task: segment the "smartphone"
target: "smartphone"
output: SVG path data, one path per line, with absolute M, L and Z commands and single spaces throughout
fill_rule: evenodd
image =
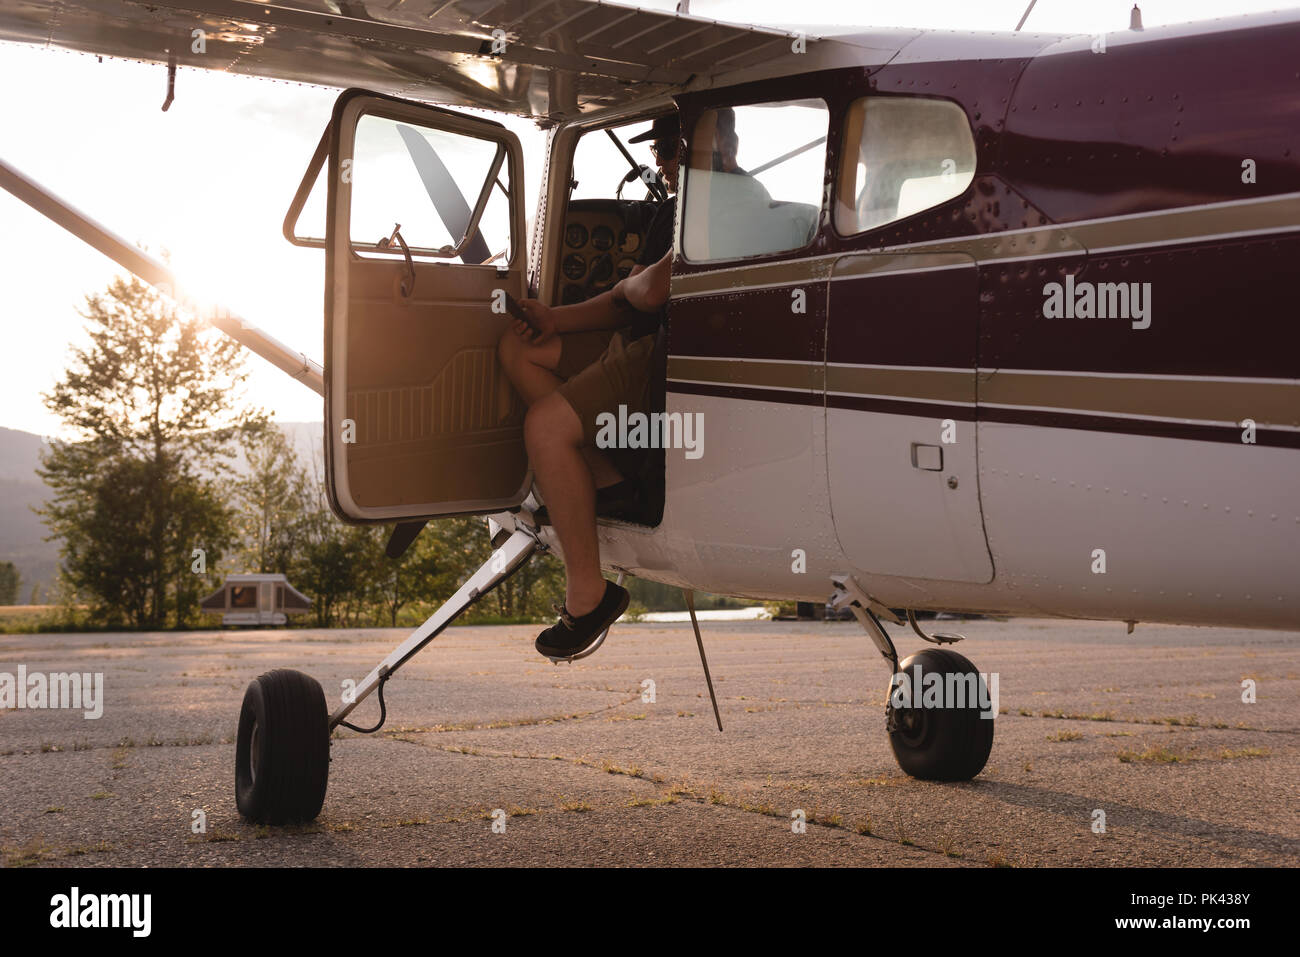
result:
M 534 322 L 530 316 L 508 292 L 505 297 L 506 310 L 511 316 L 523 322 L 535 336 L 540 336 L 543 332 Z

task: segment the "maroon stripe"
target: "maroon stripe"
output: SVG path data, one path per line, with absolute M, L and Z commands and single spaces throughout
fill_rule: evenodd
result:
M 1290 378 L 1300 375 L 1300 324 L 1295 321 L 1294 291 L 1300 255 L 1300 234 L 1093 255 L 1083 265 L 1083 257 L 988 266 L 980 272 L 979 363 L 981 367 L 1174 375 L 1203 375 Z M 1044 318 L 1045 283 L 1066 284 L 1066 270 L 1074 272 L 1074 282 L 1148 284 L 1152 324 L 1145 330 L 1133 329 L 1128 319 Z
M 976 420 L 976 408 L 972 405 L 952 405 L 936 403 L 929 403 L 858 396 L 827 395 L 827 405 L 834 408 L 907 415 L 938 419 L 949 418 L 961 421 L 972 422 Z
M 976 324 L 979 306 L 978 274 L 973 259 L 967 267 L 836 280 L 830 284 L 827 350 L 831 362 L 975 368 L 977 343 Z
M 669 305 L 669 348 L 672 355 L 792 360 L 823 362 L 826 313 L 826 284 L 824 280 L 810 280 L 798 285 L 675 299 Z M 792 313 L 792 289 L 804 289 L 806 312 Z

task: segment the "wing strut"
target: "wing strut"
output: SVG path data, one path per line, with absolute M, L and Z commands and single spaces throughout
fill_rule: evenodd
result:
M 171 270 L 164 263 L 111 231 L 0 159 L 0 186 L 52 221 L 99 251 L 188 310 L 319 394 L 324 395 L 323 368 L 304 354 L 292 349 L 221 306 L 205 306 L 179 287 Z
M 683 589 L 683 594 L 687 605 L 705 676 L 715 716 L 715 720 L 719 731 L 723 730 L 715 692 L 707 662 L 697 619 L 694 601 L 694 591 L 690 589 Z

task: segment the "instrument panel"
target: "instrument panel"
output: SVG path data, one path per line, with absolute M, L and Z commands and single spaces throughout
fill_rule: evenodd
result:
M 629 275 L 637 261 L 656 207 L 653 203 L 621 200 L 579 200 L 571 203 L 566 212 L 558 292 L 553 301 L 566 305 L 583 301 L 607 290 L 617 281 Z

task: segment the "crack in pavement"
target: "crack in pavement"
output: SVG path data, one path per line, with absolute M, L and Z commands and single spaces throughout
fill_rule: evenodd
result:
M 624 769 L 606 760 L 599 763 L 586 758 L 553 753 L 548 755 L 491 750 L 453 745 L 428 744 L 413 740 L 407 742 L 453 754 L 476 757 L 553 761 L 565 761 L 575 766 L 643 781 L 655 788 L 662 797 L 672 798 L 671 802 L 659 802 L 652 804 L 639 804 L 634 801 L 622 806 L 628 808 L 656 806 L 683 801 L 706 808 L 722 808 L 771 819 L 786 820 L 786 814 L 767 804 L 752 804 L 730 796 L 713 784 L 684 778 L 677 784 L 670 784 L 658 774 L 648 776 L 637 767 Z M 905 846 L 953 860 L 964 860 L 963 856 L 942 848 L 923 845 L 909 839 L 899 825 L 900 839 L 894 840 L 872 831 L 869 818 L 865 825 L 860 821 L 854 826 L 828 819 L 818 819 L 815 808 L 804 820 L 807 825 L 844 833 L 856 838 L 864 838 Z M 833 817 L 842 817 L 837 812 Z

